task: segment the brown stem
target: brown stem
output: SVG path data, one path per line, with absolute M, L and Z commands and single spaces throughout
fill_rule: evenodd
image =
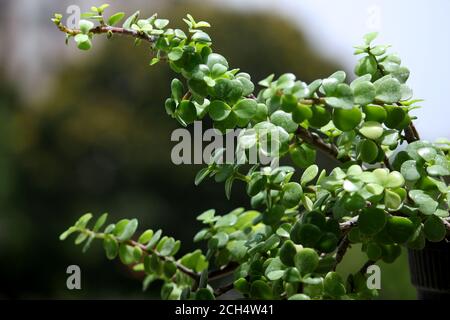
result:
M 337 157 L 338 156 L 338 152 L 336 148 L 332 145 L 325 142 L 322 138 L 306 129 L 301 126 L 299 126 L 296 132 L 296 136 L 298 137 L 307 143 L 308 143 L 316 147 L 323 152 L 334 159 L 339 160 Z M 343 160 L 345 163 L 344 159 Z
M 358 218 L 358 216 L 356 216 L 342 223 L 340 223 L 340 227 L 341 231 L 347 231 L 357 224 Z
M 360 269 L 358 272 L 363 275 L 367 272 L 367 268 L 372 265 L 376 263 L 374 262 L 376 261 L 368 260 Z
M 131 29 L 127 29 L 119 27 L 115 27 L 104 25 L 100 25 L 88 31 L 93 34 L 104 34 L 109 33 L 125 35 L 129 36 L 146 41 L 150 43 L 155 43 L 155 37 L 147 34 L 143 32 L 139 32 Z M 63 32 L 72 36 L 82 33 L 81 30 L 77 29 L 68 28 L 68 27 L 62 24 L 58 24 L 57 26 L 59 30 Z
M 233 289 L 234 287 L 233 283 L 230 283 L 222 287 L 217 288 L 214 292 L 214 295 L 217 297 Z
M 450 218 L 442 218 L 442 220 L 444 224 L 444 225 L 449 232 L 450 230 L 450 221 L 448 219 Z
M 335 271 L 338 265 L 342 260 L 345 254 L 350 246 L 350 242 L 348 239 L 348 231 L 343 237 L 337 249 L 335 260 L 335 263 L 332 270 Z
M 229 263 L 229 264 L 224 267 L 224 268 L 212 271 L 209 273 L 208 277 L 209 281 L 218 279 L 230 274 L 240 265 L 236 263 Z
M 177 269 L 189 276 L 194 280 L 198 282 L 200 278 L 200 274 L 186 267 L 180 263 L 169 257 L 162 255 L 157 251 L 155 250 L 151 250 L 151 253 L 156 254 L 161 260 L 168 261 L 172 261 L 175 265 Z M 133 240 L 129 240 L 128 243 L 129 244 L 133 246 L 138 247 L 144 252 L 148 252 L 149 250 L 146 246 L 140 243 Z

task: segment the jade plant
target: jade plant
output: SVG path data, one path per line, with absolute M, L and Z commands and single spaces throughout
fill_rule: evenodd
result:
M 389 52 L 389 46 L 373 44 L 377 33 L 366 34 L 363 44 L 355 47 L 355 53 L 359 58 L 355 68 L 356 78 L 348 84 L 345 72 L 341 71 L 308 84 L 289 73 L 276 77 L 272 74 L 259 83 L 259 92 L 249 74 L 230 67 L 225 57 L 212 51 L 212 38 L 204 31 L 211 26 L 206 21 L 198 21 L 188 14 L 184 20 L 187 30 L 169 28 L 169 20 L 158 18 L 156 14 L 148 18 L 141 17 L 139 11 L 127 18 L 121 26 L 116 26 L 126 15 L 121 12 L 106 17 L 104 13 L 108 5 L 101 5 L 84 14 L 77 28 L 70 28 L 62 23 L 62 15 L 56 13 L 52 20 L 66 36 L 66 43 L 73 40 L 81 51 L 91 49 L 93 37 L 103 34 L 110 38 L 121 35 L 133 38 L 136 44 L 147 43 L 151 55 L 150 66 L 164 61 L 179 76 L 171 82 L 171 95 L 165 102 L 165 111 L 184 127 L 209 117 L 217 130 L 224 133 L 229 129 L 241 128 L 235 153 L 239 153 L 240 161 L 235 163 L 220 161 L 220 149 L 195 178 L 195 185 L 208 177 L 224 183 L 226 196 L 230 197 L 233 181 L 244 183 L 250 200 L 250 209 L 239 208 L 220 216 L 213 208 L 196 217 L 204 226 L 194 237 L 194 242 L 203 242 L 201 248 L 179 257 L 180 241 L 151 229 L 138 233 L 138 220 L 126 219 L 107 224 L 107 214 L 103 214 L 89 226 L 93 214 L 87 213 L 59 237 L 62 241 L 74 232 L 76 245 L 84 243 L 83 252 L 97 239 L 101 240 L 108 259 L 117 259 L 137 272 L 145 273 L 144 288 L 156 280 L 162 281 L 161 299 L 213 299 L 234 288 L 241 297 L 253 299 L 369 299 L 378 295 L 377 290 L 367 288 L 366 268 L 377 261 L 392 262 L 399 256 L 403 247 L 416 250 L 422 250 L 428 241 L 435 242 L 444 241 L 450 227 L 449 219 L 450 189 L 444 180 L 450 173 L 450 141 L 443 139 L 434 143 L 421 140 L 414 126 L 411 111 L 419 107 L 408 84 L 409 71 L 398 56 Z M 335 270 L 352 244 L 359 244 L 368 262 L 345 279 Z M 250 164 L 248 155 L 251 148 L 278 161 L 294 166 Z M 321 171 L 315 163 L 317 151 L 335 160 L 336 166 L 331 172 Z M 276 138 L 269 148 L 263 143 L 269 136 Z

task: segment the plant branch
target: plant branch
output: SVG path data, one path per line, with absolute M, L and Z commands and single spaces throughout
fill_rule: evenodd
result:
M 450 230 L 450 223 L 449 218 L 442 218 L 442 220 L 444 224 L 444 225 L 449 232 Z
M 322 151 L 329 156 L 339 161 L 344 160 L 342 159 L 340 160 L 336 157 L 338 157 L 338 152 L 336 148 L 332 145 L 327 143 L 319 136 L 302 127 L 303 126 L 299 126 L 296 132 L 296 136 L 308 143 L 315 146 L 318 149 Z
M 198 282 L 200 278 L 200 274 L 186 267 L 174 259 L 173 258 L 161 255 L 158 251 L 150 249 L 152 253 L 157 255 L 161 260 L 168 261 L 172 261 L 175 265 L 177 269 L 189 276 L 197 282 Z M 149 249 L 144 245 L 137 242 L 133 240 L 128 240 L 128 243 L 133 246 L 137 246 L 145 252 L 149 252 Z
M 234 288 L 234 284 L 232 283 L 230 283 L 226 285 L 218 288 L 214 291 L 214 295 L 217 297 L 222 295 L 227 292 L 233 289 Z
M 358 272 L 363 275 L 366 274 L 367 270 L 368 267 L 376 263 L 374 262 L 376 261 L 368 260 L 359 270 Z
M 208 276 L 208 278 L 210 281 L 218 279 L 228 275 L 232 273 L 239 265 L 240 264 L 234 263 L 230 263 L 227 265 L 222 269 L 215 270 L 210 272 Z
M 91 29 L 89 32 L 93 34 L 105 34 L 110 33 L 124 35 L 129 36 L 146 41 L 150 43 L 154 43 L 156 39 L 155 37 L 142 32 L 139 32 L 131 29 L 127 29 L 119 27 L 115 27 L 106 25 L 101 25 Z M 80 31 L 82 30 L 69 28 L 63 24 L 59 23 L 57 26 L 59 30 L 71 36 L 83 33 Z
M 154 254 L 160 258 L 161 260 L 173 262 L 178 270 L 187 275 L 197 282 L 198 282 L 200 278 L 200 274 L 186 267 L 171 257 L 166 256 L 162 255 L 156 250 L 151 249 L 140 243 L 136 241 L 132 240 L 123 241 L 121 242 L 130 245 L 134 247 L 138 247 L 144 252 L 148 254 L 150 253 Z M 87 229 L 80 229 L 80 231 L 94 237 L 98 239 L 104 239 L 107 235 L 104 233 L 97 233 L 91 230 Z
M 340 227 L 341 231 L 347 231 L 357 224 L 358 218 L 358 216 L 356 216 L 342 223 L 340 223 Z
M 350 242 L 348 238 L 348 232 L 346 232 L 346 233 L 343 237 L 339 245 L 338 246 L 335 259 L 335 263 L 332 270 L 335 271 L 338 265 L 342 260 L 345 254 L 350 246 Z

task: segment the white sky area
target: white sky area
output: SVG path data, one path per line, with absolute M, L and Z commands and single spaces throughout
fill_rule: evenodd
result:
M 362 36 L 369 31 L 380 31 L 377 43 L 393 45 L 391 50 L 399 54 L 402 59 L 402 63 L 410 69 L 411 75 L 408 84 L 414 89 L 414 98 L 423 98 L 422 108 L 411 112 L 420 119 L 415 123 L 423 139 L 434 140 L 440 137 L 450 138 L 450 131 L 448 123 L 450 114 L 450 102 L 446 95 L 450 95 L 450 17 L 450 0 L 390 0 L 271 0 L 212 0 L 220 4 L 247 11 L 261 10 L 280 13 L 303 29 L 312 46 L 321 51 L 324 56 L 328 56 L 345 66 L 346 70 L 353 70 L 357 57 L 353 55 L 353 45 L 362 43 Z

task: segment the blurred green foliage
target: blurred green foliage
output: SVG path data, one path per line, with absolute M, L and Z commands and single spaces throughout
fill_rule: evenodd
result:
M 1 276 L 0 298 L 105 298 L 138 298 L 157 297 L 157 292 L 139 293 L 139 283 L 119 262 L 111 269 L 97 246 L 88 256 L 83 256 L 78 248 L 58 241 L 58 235 L 78 216 L 88 210 L 96 214 L 108 211 L 113 218 L 138 217 L 142 227 L 162 228 L 184 242 L 186 250 L 192 249 L 192 237 L 197 227 L 194 216 L 208 208 L 215 207 L 220 214 L 248 201 L 243 188 L 235 187 L 230 201 L 225 200 L 222 185 L 210 181 L 195 188 L 193 182 L 198 166 L 175 166 L 170 159 L 171 147 L 170 134 L 178 125 L 165 114 L 163 103 L 169 93 L 169 84 L 174 73 L 164 64 L 148 67 L 151 58 L 150 51 L 144 45 L 137 50 L 132 50 L 133 43 L 127 39 L 118 39 L 94 48 L 95 54 L 83 57 L 77 64 L 68 66 L 58 77 L 51 99 L 31 108 L 22 104 L 12 88 L 0 80 L 0 210 L 0 272 Z M 303 34 L 288 22 L 278 17 L 261 14 L 244 14 L 203 7 L 192 7 L 188 9 L 194 16 L 207 19 L 214 27 L 209 32 L 217 45 L 214 50 L 226 56 L 232 66 L 240 66 L 257 80 L 274 73 L 292 72 L 306 82 L 331 74 L 337 67 L 333 62 L 327 61 L 310 48 Z M 397 283 L 395 289 L 382 293 L 383 298 L 413 298 L 406 263 L 403 258 L 391 274 L 383 273 L 382 284 Z M 77 263 L 82 269 L 82 291 L 70 291 L 65 288 L 66 266 Z M 179 22 L 186 12 L 185 6 L 160 15 Z M 345 267 L 354 269 L 361 267 L 357 256 L 351 255 Z

